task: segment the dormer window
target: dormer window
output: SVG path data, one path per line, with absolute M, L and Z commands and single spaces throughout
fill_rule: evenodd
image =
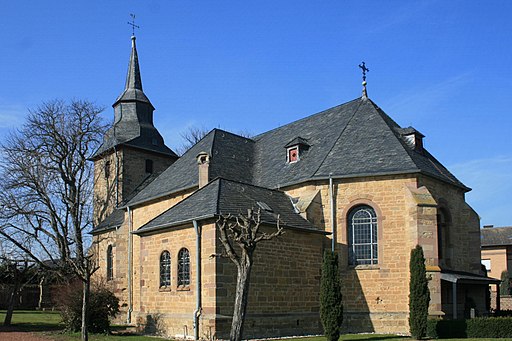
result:
M 300 161 L 301 157 L 305 154 L 303 153 L 308 150 L 310 146 L 307 141 L 306 139 L 300 137 L 296 137 L 288 143 L 285 147 L 287 151 L 287 162 L 290 163 L 294 163 Z
M 293 163 L 298 161 L 299 159 L 299 150 L 298 146 L 294 146 L 296 147 L 292 147 L 288 148 L 288 163 Z
M 407 127 L 409 128 L 401 128 L 400 134 L 407 145 L 412 149 L 420 153 L 424 152 L 423 151 L 423 141 L 424 135 L 412 127 Z

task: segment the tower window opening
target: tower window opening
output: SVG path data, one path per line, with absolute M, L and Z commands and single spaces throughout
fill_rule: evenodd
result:
M 146 159 L 145 164 L 145 172 L 151 174 L 153 173 L 153 161 L 148 159 Z
M 104 175 L 107 180 L 110 176 L 110 169 L 111 163 L 110 161 L 106 161 L 104 165 Z

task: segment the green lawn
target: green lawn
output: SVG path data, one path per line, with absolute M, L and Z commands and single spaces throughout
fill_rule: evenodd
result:
M 60 314 L 58 312 L 44 311 L 15 311 L 13 315 L 11 328 L 19 331 L 34 332 L 51 340 L 62 341 L 71 341 L 80 340 L 80 333 L 62 333 L 63 326 L 61 322 Z M 127 341 L 155 341 L 155 337 L 147 337 L 135 335 L 114 335 L 90 334 L 89 340 L 94 341 L 118 341 L 122 340 Z M 3 324 L 5 316 L 5 310 L 0 310 L 0 332 L 4 329 Z
M 21 331 L 34 332 L 51 340 L 60 341 L 73 341 L 80 340 L 80 333 L 63 333 L 60 316 L 58 312 L 43 311 L 15 311 L 13 315 L 13 328 Z M 340 336 L 340 341 L 367 341 L 384 340 L 397 341 L 406 340 L 411 341 L 413 340 L 405 336 L 373 334 L 349 334 Z M 159 339 L 152 337 L 133 335 L 102 335 L 90 334 L 90 341 L 154 341 Z M 508 340 L 512 341 L 512 339 L 497 339 L 443 339 L 443 341 L 452 341 L 456 340 L 473 341 L 504 341 Z M 326 341 L 325 337 L 309 337 L 293 339 L 297 341 Z M 5 315 L 5 311 L 0 311 L 0 332 L 4 327 L 2 326 Z
M 17 330 L 26 331 L 39 331 L 58 330 L 62 329 L 60 314 L 58 312 L 46 311 L 14 311 L 12 319 L 12 324 Z M 5 316 L 5 310 L 0 310 L 0 321 L 2 327 Z

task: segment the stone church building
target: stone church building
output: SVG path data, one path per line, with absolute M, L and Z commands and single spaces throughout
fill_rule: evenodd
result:
M 124 322 L 155 329 L 169 336 L 205 338 L 227 338 L 229 334 L 237 270 L 228 259 L 209 256 L 223 252 L 215 223 L 220 215 L 242 213 L 251 208 L 260 210 L 262 219 L 269 231 L 276 228 L 277 216 L 286 233 L 276 239 L 260 244 L 256 250 L 244 337 L 249 338 L 323 333 L 319 317 L 319 285 L 323 251 L 334 247 L 339 255 L 344 307 L 344 330 L 353 332 L 408 333 L 409 252 L 417 244 L 422 245 L 425 253 L 431 297 L 429 314 L 445 318 L 462 318 L 473 308 L 479 314 L 486 313 L 486 296 L 489 280 L 481 274 L 479 216 L 465 201 L 465 193 L 470 190 L 429 153 L 423 144 L 424 135 L 412 127 L 402 128 L 363 92 L 361 97 L 250 138 L 215 128 L 180 157 L 168 147 L 153 122 L 154 107 L 143 91 L 135 40 L 132 36 L 132 48 L 125 88 L 114 104 L 114 122 L 105 135 L 102 144 L 92 157 L 95 166 L 93 252 L 100 268 L 95 275 L 107 281 L 121 301 Z

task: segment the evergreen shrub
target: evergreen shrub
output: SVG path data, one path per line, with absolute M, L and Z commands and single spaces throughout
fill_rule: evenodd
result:
M 328 341 L 338 341 L 341 331 L 341 326 L 343 319 L 343 309 L 340 278 L 338 262 L 338 256 L 330 250 L 326 250 L 324 253 L 322 268 L 320 296 L 320 315 L 325 335 Z
M 511 295 L 511 289 L 509 272 L 505 270 L 501 274 L 500 293 L 500 295 L 504 296 L 505 295 Z
M 427 336 L 430 338 L 442 339 L 463 338 L 512 338 L 512 317 L 491 317 L 489 318 L 483 317 L 481 318 L 477 318 L 465 320 L 435 320 L 433 319 L 428 321 L 428 331 Z
M 430 295 L 428 287 L 428 280 L 426 276 L 425 260 L 422 247 L 418 245 L 411 251 L 410 268 L 410 283 L 409 306 L 409 323 L 411 336 L 417 339 L 420 339 L 426 336 L 427 330 L 428 308 L 430 299 Z

